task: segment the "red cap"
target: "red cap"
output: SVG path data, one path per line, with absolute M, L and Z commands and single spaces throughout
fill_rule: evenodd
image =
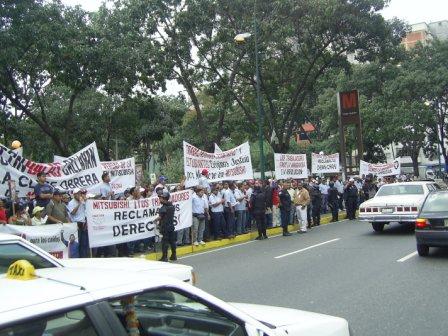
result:
M 204 175 L 208 175 L 208 170 L 207 169 L 203 169 L 201 174 Z

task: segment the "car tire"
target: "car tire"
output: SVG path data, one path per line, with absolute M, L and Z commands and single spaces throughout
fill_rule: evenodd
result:
M 417 244 L 417 251 L 419 256 L 424 257 L 428 256 L 429 252 L 429 246 L 421 244 Z
M 375 232 L 382 232 L 384 228 L 385 223 L 380 223 L 376 222 L 378 223 L 372 223 L 372 227 Z

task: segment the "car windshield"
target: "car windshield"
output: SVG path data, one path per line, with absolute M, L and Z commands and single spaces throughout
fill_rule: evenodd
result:
M 422 213 L 437 212 L 448 212 L 448 193 L 436 193 L 429 195 L 424 204 L 422 209 Z
M 381 187 L 376 196 L 380 196 L 401 195 L 420 195 L 424 194 L 423 187 L 424 186 L 418 185 L 389 185 Z

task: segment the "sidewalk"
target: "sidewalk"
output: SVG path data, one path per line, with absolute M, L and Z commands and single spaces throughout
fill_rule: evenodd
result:
M 194 246 L 192 245 L 177 247 L 177 257 L 179 257 L 195 253 L 201 252 L 233 245 L 253 240 L 258 236 L 258 231 L 252 231 L 249 233 L 237 236 L 232 239 L 225 239 L 214 241 L 207 242 L 205 246 Z M 156 244 L 157 248 L 156 252 L 152 252 L 147 254 L 136 254 L 135 257 L 145 258 L 148 260 L 157 260 L 161 257 L 160 244 Z M 282 234 L 282 227 L 274 227 L 272 228 L 268 228 L 267 231 L 268 236 L 278 235 Z M 325 225 L 331 223 L 331 214 L 326 214 L 321 217 L 321 225 Z M 291 233 L 298 230 L 298 224 L 289 225 L 288 229 Z M 343 220 L 346 219 L 346 211 L 339 212 L 339 220 Z

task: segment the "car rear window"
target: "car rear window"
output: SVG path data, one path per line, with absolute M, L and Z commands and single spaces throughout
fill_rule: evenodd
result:
M 424 194 L 423 186 L 419 185 L 388 185 L 386 186 L 382 186 L 378 192 L 376 196 L 380 196 L 401 195 L 411 195 L 416 194 L 414 195 Z
M 429 212 L 448 212 L 448 193 L 443 192 L 445 193 L 438 193 L 430 194 L 426 200 L 424 204 L 422 209 L 422 213 L 424 212 L 428 213 Z

